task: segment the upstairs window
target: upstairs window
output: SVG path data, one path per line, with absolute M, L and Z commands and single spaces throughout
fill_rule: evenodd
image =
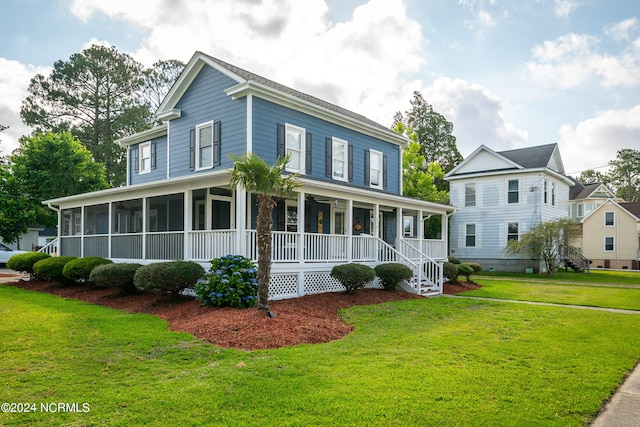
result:
M 332 178 L 337 180 L 346 181 L 348 180 L 348 145 L 347 141 L 334 137 L 332 140 Z
M 519 180 L 509 180 L 508 183 L 507 200 L 508 204 L 515 204 L 519 203 Z
M 582 204 L 578 204 L 577 207 L 577 218 L 582 218 L 584 215 L 584 208 Z
M 555 206 L 556 196 L 556 188 L 555 183 L 551 183 L 551 202 L 552 206 Z
M 145 143 L 140 145 L 139 150 L 139 173 L 149 173 L 151 170 L 151 142 Z
M 605 212 L 604 219 L 605 217 L 605 226 L 614 226 L 615 224 L 615 217 L 614 212 L 610 211 L 612 212 Z
M 201 170 L 210 169 L 216 166 L 220 165 L 220 159 L 221 121 L 211 121 L 198 125 L 190 131 L 190 159 L 189 161 L 191 170 Z
M 369 172 L 369 176 L 370 180 L 369 185 L 374 188 L 383 188 L 383 155 L 381 152 L 374 150 L 369 150 L 370 162 Z
M 213 167 L 213 122 L 209 122 L 209 123 L 202 125 L 196 127 L 197 165 L 197 169 L 205 169 Z
M 134 147 L 132 150 L 133 154 L 134 171 L 143 174 L 151 172 L 151 170 L 156 168 L 156 143 L 151 141 L 139 144 L 137 148 Z
M 544 204 L 547 204 L 548 202 L 548 181 L 545 179 L 543 183 L 543 200 Z
M 476 187 L 475 183 L 467 183 L 469 184 L 465 184 L 465 207 L 472 207 L 476 206 Z
M 290 155 L 290 160 L 286 167 L 286 171 L 297 172 L 304 172 L 305 134 L 305 129 L 286 124 L 285 148 L 285 152 Z
M 516 241 L 519 240 L 519 223 L 515 222 L 511 222 L 507 223 L 507 242 L 512 240 Z

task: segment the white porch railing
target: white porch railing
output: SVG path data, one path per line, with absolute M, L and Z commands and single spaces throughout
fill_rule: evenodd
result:
M 419 280 L 411 285 L 421 293 L 427 290 L 435 288 L 441 294 L 443 290 L 443 267 L 441 263 L 417 249 L 414 245 L 415 241 L 408 241 L 405 239 L 398 239 L 397 248 L 399 252 L 412 262 L 420 266 L 420 274 L 416 276 Z
M 429 257 L 433 259 L 440 259 L 447 260 L 447 255 L 446 242 L 443 240 L 417 239 L 418 238 L 403 238 L 399 240 L 401 240 L 405 243 L 409 244 L 423 254 L 428 254 Z
M 236 234 L 236 230 L 215 230 L 213 231 L 193 231 L 188 233 L 190 243 L 191 255 L 191 259 L 195 261 L 209 261 L 215 258 L 224 256 L 230 254 L 236 254 L 235 244 Z
M 58 254 L 58 238 L 55 238 L 37 251 L 40 252 L 46 253 L 52 256 L 57 256 Z

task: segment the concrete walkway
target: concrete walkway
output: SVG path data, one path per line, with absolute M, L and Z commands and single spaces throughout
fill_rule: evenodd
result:
M 620 387 L 614 393 L 610 399 L 602 408 L 596 419 L 588 426 L 593 427 L 640 427 L 640 362 L 633 370 Z M 446 297 L 515 303 L 537 305 L 554 306 L 568 308 L 593 310 L 627 314 L 636 315 L 640 315 L 640 311 L 582 306 L 535 302 L 498 299 L 466 296 L 450 295 L 442 295 Z

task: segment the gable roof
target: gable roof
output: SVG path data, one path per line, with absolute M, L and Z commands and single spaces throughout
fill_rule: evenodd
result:
M 497 152 L 501 155 L 511 160 L 526 169 L 537 168 L 543 168 L 548 166 L 552 158 L 554 153 L 557 148 L 557 143 L 517 149 Z
M 557 143 L 544 145 L 496 152 L 487 147 L 483 144 L 447 174 L 444 179 L 454 179 L 472 175 L 485 175 L 507 173 L 529 170 L 543 170 L 560 177 L 569 184 L 573 183 L 570 178 L 564 175 L 564 168 Z
M 605 184 L 600 182 L 596 183 L 587 184 L 583 184 L 573 178 L 571 178 L 574 183 L 570 188 L 569 199 L 570 201 L 590 198 L 591 197 L 603 199 L 604 198 L 611 198 L 616 200 L 621 201 L 622 199 L 617 198 L 613 192 Z M 600 190 L 605 196 L 599 196 L 593 195 Z
M 621 203 L 611 198 L 607 199 L 593 210 L 580 221 L 583 223 L 592 216 L 594 216 L 596 212 L 602 209 L 606 209 L 607 206 L 610 205 L 618 206 L 623 211 L 630 215 L 636 222 L 640 222 L 640 202 L 635 202 Z
M 174 109 L 180 99 L 204 65 L 208 65 L 228 76 L 238 84 L 224 91 L 234 99 L 252 94 L 276 103 L 294 108 L 309 114 L 374 136 L 403 146 L 408 143 L 408 139 L 396 133 L 391 129 L 361 115 L 318 98 L 296 90 L 201 52 L 196 51 L 174 85 L 164 99 L 156 113 L 159 118 L 169 120 L 180 116 L 180 112 Z

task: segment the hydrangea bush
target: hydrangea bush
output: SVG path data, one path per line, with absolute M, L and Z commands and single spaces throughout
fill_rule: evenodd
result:
M 196 298 L 205 305 L 210 306 L 244 308 L 256 306 L 258 285 L 257 276 L 257 269 L 251 260 L 245 257 L 237 255 L 228 255 L 211 260 L 211 269 L 195 286 Z

